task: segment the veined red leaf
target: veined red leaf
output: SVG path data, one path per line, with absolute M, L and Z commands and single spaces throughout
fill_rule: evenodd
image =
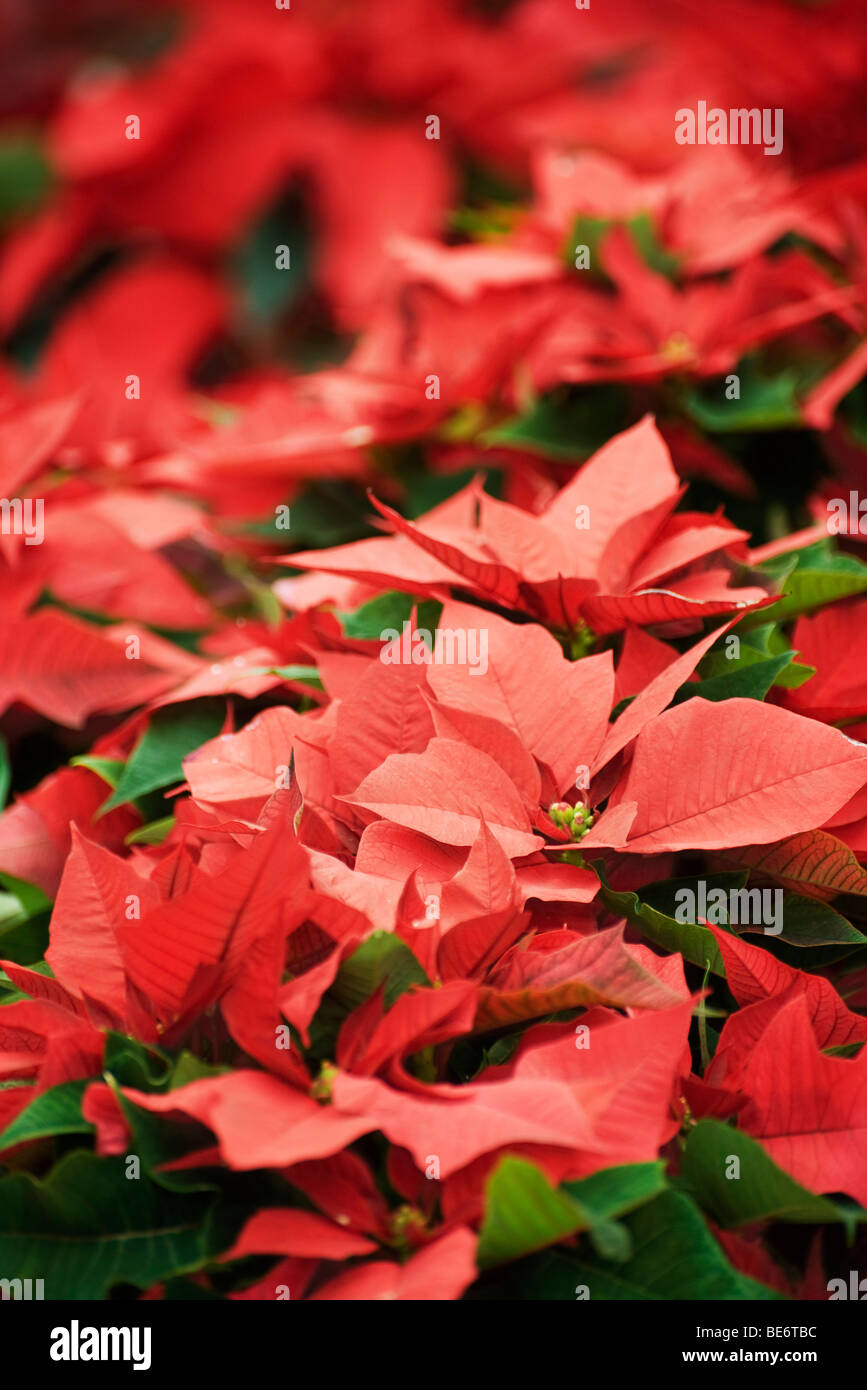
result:
M 803 995 L 795 995 L 778 1012 L 763 1034 L 761 1045 L 747 1059 L 740 1084 L 750 1101 L 738 1114 L 738 1126 L 761 1141 L 775 1162 L 813 1192 L 844 1192 L 863 1205 L 867 1204 L 867 1166 L 863 1160 L 867 1147 L 867 1050 L 852 1060 L 824 1056 L 811 1028 L 808 1001 Z
M 696 698 L 660 715 L 639 734 L 626 782 L 619 791 L 619 801 L 635 801 L 639 808 L 629 834 L 629 850 L 644 853 L 691 848 L 724 848 L 734 841 L 767 844 L 785 834 L 808 830 L 840 808 L 867 780 L 867 750 L 833 729 L 758 701 L 738 698 L 716 703 Z
M 371 1241 L 356 1233 L 345 1230 L 317 1213 L 287 1208 L 262 1208 L 248 1219 L 232 1248 L 224 1255 L 223 1259 L 237 1259 L 256 1254 L 283 1254 L 334 1260 L 341 1260 L 377 1251 L 378 1247 Z
M 475 840 L 482 822 L 487 824 L 511 858 L 530 853 L 539 846 L 523 801 L 507 777 L 487 755 L 464 744 L 434 737 L 422 754 L 392 754 L 361 783 L 352 797 L 340 798 L 354 806 L 454 845 L 469 845 Z
M 623 927 L 613 927 L 594 935 L 581 938 L 554 951 L 533 950 L 533 943 L 525 950 L 513 951 L 506 965 L 495 970 L 480 989 L 475 1021 L 475 1030 L 501 1026 L 568 1009 L 602 1004 L 617 1008 L 671 1008 L 684 998 L 642 966 L 623 944 Z
M 533 755 L 553 773 L 558 793 L 574 782 L 577 764 L 592 764 L 606 731 L 614 694 L 614 675 L 610 652 L 570 663 L 557 642 L 542 628 L 532 624 L 516 625 L 463 604 L 449 602 L 443 607 L 440 628 L 479 629 L 487 635 L 486 669 L 456 664 L 432 665 L 429 674 L 429 682 L 441 703 L 491 716 L 516 732 Z
M 768 845 L 746 846 L 728 851 L 724 857 L 728 861 L 746 866 L 758 873 L 774 878 L 800 892 L 828 901 L 840 893 L 867 896 L 867 874 L 849 847 L 825 830 L 810 829 Z
M 17 700 L 60 724 L 80 728 L 90 715 L 98 711 L 120 711 L 145 702 L 164 691 L 172 682 L 172 676 L 140 660 L 126 660 L 125 653 L 95 630 L 59 611 L 43 608 L 28 618 L 0 624 L 0 712 Z

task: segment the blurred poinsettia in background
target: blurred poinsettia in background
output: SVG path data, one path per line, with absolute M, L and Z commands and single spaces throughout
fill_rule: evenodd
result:
M 867 1257 L 867 352 L 867 32 L 861 0 L 572 5 L 571 0 L 295 0 L 142 0 L 128 5 L 1 2 L 0 51 L 0 1274 L 44 1281 L 46 1299 L 575 1299 L 823 1299 Z M 719 112 L 715 139 L 678 140 L 682 112 Z

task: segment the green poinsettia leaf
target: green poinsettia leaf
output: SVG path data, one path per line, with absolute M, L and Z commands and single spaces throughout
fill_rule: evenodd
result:
M 21 1172 L 0 1179 L 0 1243 L 5 1277 L 43 1279 L 46 1300 L 104 1300 L 118 1283 L 146 1289 L 159 1280 L 198 1269 L 215 1253 L 208 1217 L 213 1198 L 199 1193 L 174 1193 L 150 1180 L 145 1173 L 135 1177 L 126 1176 L 134 1168 L 123 1157 L 104 1158 L 79 1150 L 60 1161 L 43 1181 Z

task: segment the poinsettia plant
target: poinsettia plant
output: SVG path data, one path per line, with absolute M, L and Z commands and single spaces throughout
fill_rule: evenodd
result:
M 775 0 L 751 29 L 737 4 L 565 12 L 551 0 L 496 5 L 390 0 L 304 11 L 191 1 L 96 16 L 40 65 L 33 36 L 17 35 L 19 107 L 0 122 L 0 332 L 0 1173 L 0 1280 L 41 1280 L 50 1300 L 828 1299 L 867 1258 L 867 675 L 864 659 L 865 223 L 867 152 L 856 128 L 865 39 L 857 4 L 838 0 L 831 26 L 812 8 Z M 678 146 L 672 125 L 699 72 L 713 102 L 785 108 L 783 150 Z M 87 62 L 117 48 L 125 63 Z

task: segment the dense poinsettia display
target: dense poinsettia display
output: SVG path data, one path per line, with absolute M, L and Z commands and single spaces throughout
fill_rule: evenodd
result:
M 818 1299 L 852 1297 L 850 1271 L 867 1271 L 867 567 L 867 151 L 862 116 L 867 34 L 858 2 L 586 5 L 400 0 L 286 6 L 238 0 L 94 4 L 85 16 L 10 17 L 0 141 L 0 1068 L 0 1281 L 43 1280 L 46 1299 Z M 781 111 L 780 148 L 676 140 L 677 112 L 708 107 Z

